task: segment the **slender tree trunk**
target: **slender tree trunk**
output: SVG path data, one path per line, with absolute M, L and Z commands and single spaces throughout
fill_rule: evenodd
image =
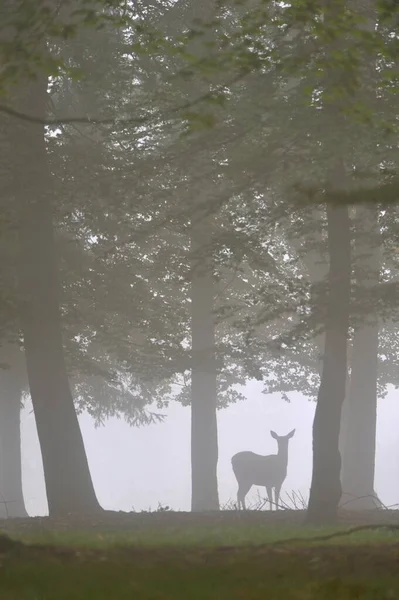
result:
M 217 369 L 215 352 L 214 283 L 212 254 L 209 249 L 212 245 L 212 232 L 211 219 L 206 216 L 201 207 L 193 206 L 195 215 L 191 233 L 191 248 L 193 255 L 191 289 L 191 327 L 192 349 L 191 390 L 191 451 L 192 511 L 219 510 L 217 473 L 218 453 L 217 410 Z M 210 48 L 207 44 L 215 38 L 214 29 L 206 25 L 213 18 L 217 4 L 214 0 L 207 0 L 200 3 L 193 0 L 181 7 L 176 4 L 170 8 L 161 25 L 167 35 L 176 35 L 182 26 L 202 31 L 201 35 L 193 36 L 186 50 L 198 61 L 210 55 Z M 208 85 L 200 79 L 189 81 L 180 80 L 180 90 L 183 97 L 189 101 L 194 99 L 208 90 Z M 193 197 L 197 198 L 198 190 L 192 190 Z M 206 155 L 203 163 L 208 164 L 209 159 Z M 203 21 L 205 26 L 200 25 L 199 21 Z
M 352 354 L 349 393 L 346 403 L 342 462 L 343 500 L 351 510 L 375 508 L 381 504 L 374 490 L 377 408 L 378 344 L 378 324 L 376 316 L 372 314 L 358 316 L 360 321 L 355 331 Z M 378 284 L 380 265 L 380 254 L 377 209 L 361 207 L 356 210 L 356 219 L 358 227 L 358 240 L 355 247 L 357 282 L 362 291 L 361 296 L 367 296 L 367 292 Z
M 16 347 L 10 348 L 11 345 L 5 345 L 6 353 L 1 352 L 2 362 L 9 364 L 9 368 L 0 370 L 0 515 L 4 517 L 27 517 L 28 514 L 25 507 L 22 484 L 21 447 L 20 415 L 21 409 L 21 396 L 24 382 L 21 367 L 21 363 L 24 359 L 23 353 Z M 6 352 L 9 347 L 10 352 Z
M 339 449 L 339 441 L 341 410 L 345 395 L 347 368 L 347 344 L 349 325 L 351 262 L 350 241 L 350 221 L 347 207 L 339 207 L 327 205 L 328 231 L 328 242 L 330 259 L 328 299 L 325 334 L 325 349 L 322 374 L 313 428 L 313 473 L 306 522 L 314 524 L 326 523 L 335 521 L 342 490 L 340 477 L 341 467 L 341 459 Z
M 52 202 L 43 125 L 15 120 L 12 147 L 14 174 L 14 200 L 20 211 L 20 232 L 19 286 L 21 309 L 21 317 L 29 385 L 42 455 L 46 488 L 50 515 L 61 515 L 98 510 L 99 506 L 92 483 L 84 445 L 71 393 L 65 365 L 60 317 L 58 272 L 52 218 Z M 15 92 L 14 105 L 18 110 L 44 118 L 47 99 L 47 77 L 39 76 L 35 82 L 28 81 Z
M 191 293 L 192 315 L 192 382 L 191 396 L 192 400 L 191 411 L 192 418 L 191 425 L 192 502 L 192 511 L 219 510 L 217 471 L 218 455 L 217 412 L 217 374 L 215 350 L 214 289 L 213 261 L 212 256 L 212 230 L 209 219 L 204 217 L 192 226 L 192 251 L 193 255 Z

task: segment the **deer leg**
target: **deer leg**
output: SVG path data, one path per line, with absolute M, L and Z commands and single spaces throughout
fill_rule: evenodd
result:
M 281 483 L 280 485 L 276 485 L 275 490 L 275 496 L 276 510 L 278 510 L 279 506 L 280 493 L 282 485 Z
M 268 497 L 270 510 L 273 510 L 273 494 L 272 492 L 273 488 L 269 486 L 266 486 L 267 495 Z
M 242 506 L 243 510 L 246 510 L 245 499 L 246 496 L 252 486 L 251 484 L 239 484 L 239 487 L 237 495 L 237 500 L 238 508 L 240 511 L 240 506 Z

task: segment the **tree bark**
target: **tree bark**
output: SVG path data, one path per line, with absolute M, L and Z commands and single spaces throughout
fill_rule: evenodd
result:
M 314 249 L 305 253 L 302 259 L 308 271 L 311 284 L 312 303 L 317 323 L 319 320 L 319 316 L 323 311 L 325 304 L 323 295 L 319 294 L 320 287 L 323 285 L 328 274 L 328 268 L 327 260 L 323 260 L 322 249 L 323 240 L 322 233 L 323 230 L 321 210 L 319 208 L 312 210 L 312 219 L 318 226 L 318 231 L 313 232 L 313 243 L 318 245 L 320 250 Z M 321 377 L 323 362 L 325 339 L 325 332 L 315 335 L 314 342 L 318 350 L 318 368 L 319 374 Z
M 376 435 L 377 409 L 378 343 L 378 322 L 375 314 L 358 315 L 362 321 L 356 327 L 354 336 L 349 391 L 345 409 L 346 422 L 343 431 L 342 477 L 343 499 L 349 509 L 354 510 L 369 509 L 382 506 L 374 490 Z M 355 246 L 357 281 L 358 286 L 367 293 L 372 287 L 378 285 L 380 265 L 380 254 L 377 210 L 373 207 L 368 208 L 358 207 L 356 213 L 359 239 Z
M 338 506 L 342 493 L 340 476 L 341 468 L 341 458 L 339 450 L 339 440 L 341 411 L 345 396 L 347 368 L 347 344 L 349 325 L 351 265 L 350 238 L 350 221 L 347 207 L 336 207 L 327 205 L 328 241 L 330 261 L 328 284 L 328 298 L 325 333 L 325 348 L 322 375 L 313 427 L 313 472 L 306 523 L 319 524 L 334 522 L 337 515 Z
M 51 516 L 100 510 L 93 486 L 84 445 L 72 397 L 65 366 L 60 316 L 58 271 L 53 227 L 51 183 L 47 160 L 43 125 L 15 120 L 12 144 L 14 201 L 20 212 L 19 236 L 20 250 L 18 273 L 21 316 L 28 378 L 42 455 L 49 511 Z M 14 107 L 22 112 L 28 112 L 44 118 L 47 99 L 47 77 L 39 75 L 35 81 L 26 82 L 14 91 Z
M 21 517 L 29 516 L 25 507 L 22 483 L 21 444 L 20 414 L 21 410 L 21 397 L 24 381 L 21 367 L 21 363 L 24 359 L 23 353 L 14 345 L 7 345 L 0 350 L 5 350 L 3 357 L 3 351 L 1 361 L 8 364 L 9 368 L 0 370 L 0 493 L 0 514 L 2 518 Z
M 217 370 L 215 350 L 214 284 L 212 249 L 212 230 L 209 218 L 198 216 L 198 220 L 192 227 L 191 236 L 192 262 L 191 300 L 192 336 L 191 411 L 191 455 L 192 477 L 192 511 L 202 511 L 219 510 L 217 471 L 218 455 L 217 408 Z

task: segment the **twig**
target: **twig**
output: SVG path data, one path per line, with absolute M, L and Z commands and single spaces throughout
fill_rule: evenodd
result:
M 354 534 L 363 531 L 369 531 L 383 529 L 394 531 L 399 531 L 399 524 L 379 524 L 371 524 L 356 526 L 346 530 L 324 535 L 303 538 L 299 537 L 296 537 L 278 540 L 261 546 L 276 546 L 300 542 L 306 542 L 329 541 L 329 540 Z
M 378 504 L 380 504 L 381 508 L 386 508 L 386 506 L 382 503 L 378 497 L 379 496 L 368 494 L 370 495 L 356 496 L 346 493 L 345 495 L 351 496 L 351 498 L 345 502 L 341 504 L 339 508 L 342 508 L 349 504 L 354 502 L 358 500 L 364 499 L 371 498 L 376 501 L 374 504 L 374 508 L 377 509 L 379 508 Z
M 360 532 L 365 531 L 384 529 L 395 531 L 399 531 L 399 525 L 391 524 L 368 524 L 354 527 L 346 530 L 324 535 L 309 537 L 295 537 L 277 540 L 258 545 L 255 547 L 258 549 L 275 548 L 273 547 L 288 545 L 298 543 L 320 542 L 328 541 L 333 539 L 350 535 Z M 233 546 L 221 546 L 218 550 L 223 552 L 237 549 Z
M 5 500 L 3 495 L 0 491 L 0 496 L 1 500 L 0 503 L 5 505 L 6 517 L 8 520 L 9 516 L 8 509 L 8 504 L 10 501 Z

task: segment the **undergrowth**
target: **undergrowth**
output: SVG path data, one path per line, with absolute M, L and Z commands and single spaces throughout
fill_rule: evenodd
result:
M 258 599 L 279 600 L 399 600 L 399 579 L 396 574 L 399 561 L 399 525 L 386 523 L 376 526 L 366 524 L 350 529 L 342 525 L 335 527 L 312 528 L 289 522 L 295 511 L 244 513 L 229 511 L 219 514 L 199 515 L 174 512 L 160 504 L 155 511 L 130 514 L 107 513 L 102 517 L 83 520 L 24 519 L 6 526 L 11 537 L 0 538 L 0 600 L 122 600 L 136 598 L 143 600 L 254 600 Z

